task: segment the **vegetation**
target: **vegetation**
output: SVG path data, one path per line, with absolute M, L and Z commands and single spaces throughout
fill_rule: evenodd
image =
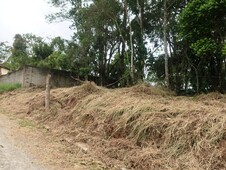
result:
M 11 84 L 1 83 L 0 86 L 0 93 L 1 93 L 14 90 L 20 88 L 21 86 L 21 84 Z
M 36 126 L 36 125 L 33 121 L 25 119 L 22 119 L 18 121 L 18 123 L 20 127 L 26 127 L 30 129 L 34 129 Z
M 137 83 L 146 79 L 152 82 L 160 83 L 179 94 L 184 93 L 192 92 L 196 93 L 218 91 L 224 93 L 226 88 L 225 70 L 226 56 L 225 48 L 226 34 L 226 0 L 129 0 L 90 0 L 86 1 L 82 0 L 48 0 L 52 5 L 61 9 L 61 12 L 48 16 L 49 20 L 53 22 L 60 19 L 67 19 L 72 21 L 72 27 L 75 31 L 74 35 L 71 40 L 65 40 L 60 37 L 54 38 L 46 43 L 43 38 L 31 34 L 15 35 L 14 42 L 10 49 L 6 43 L 0 43 L 0 60 L 3 58 L 8 58 L 7 65 L 13 69 L 17 69 L 25 64 L 51 68 L 69 70 L 74 72 L 80 76 L 87 77 L 91 75 L 99 78 L 97 83 L 104 86 L 125 86 Z
M 44 104 L 45 98 L 45 92 L 39 89 L 15 91 L 14 95 L 7 93 L 0 95 L 0 108 L 5 110 L 6 113 L 10 113 L 23 119 L 19 123 L 20 127 L 35 128 L 37 123 L 37 125 L 49 134 L 54 134 L 54 140 L 63 144 L 68 147 L 65 154 L 74 160 L 65 162 L 71 164 L 72 170 L 77 163 L 85 167 L 81 169 L 96 169 L 92 166 L 98 164 L 97 169 L 134 169 L 145 170 L 156 169 L 160 170 L 173 169 L 202 170 L 211 169 L 226 169 L 226 108 L 225 104 L 226 100 L 226 95 L 218 93 L 213 93 L 198 95 L 194 97 L 189 97 L 176 96 L 165 90 L 152 87 L 142 84 L 128 88 L 108 89 L 96 86 L 95 84 L 88 82 L 81 86 L 77 86 L 70 88 L 65 88 L 53 89 L 51 93 L 50 112 L 46 113 Z
M 35 127 L 32 120 L 44 126 L 49 131 L 59 137 L 59 141 L 70 147 L 69 153 L 76 163 L 82 160 L 89 165 L 97 164 L 103 169 L 141 169 L 145 170 L 154 169 L 226 169 L 226 109 L 225 105 L 226 96 L 217 92 L 225 93 L 226 87 L 226 0 L 88 0 L 48 0 L 52 5 L 60 8 L 61 12 L 48 16 L 49 20 L 53 22 L 60 19 L 68 19 L 72 21 L 72 27 L 75 31 L 71 40 L 65 40 L 60 37 L 53 38 L 48 43 L 43 38 L 31 34 L 15 35 L 14 42 L 10 48 L 6 43 L 0 43 L 0 60 L 6 60 L 5 64 L 12 69 L 17 69 L 26 64 L 43 67 L 73 71 L 79 76 L 85 77 L 92 76 L 98 77 L 98 85 L 110 87 L 126 87 L 128 88 L 106 89 L 89 82 L 82 85 L 70 88 L 52 89 L 51 94 L 50 111 L 46 114 L 44 105 L 45 99 L 45 94 L 39 90 L 29 91 L 15 95 L 2 94 L 1 108 L 28 118 L 30 120 L 20 122 L 21 126 Z M 175 94 L 210 93 L 206 95 L 197 95 L 189 98 L 175 95 Z M 82 153 L 78 148 L 77 144 L 86 144 L 88 149 Z M 143 83 L 145 82 L 164 85 L 162 88 L 151 87 Z M 4 103 L 4 96 L 8 100 Z M 127 87 L 136 84 L 135 86 Z

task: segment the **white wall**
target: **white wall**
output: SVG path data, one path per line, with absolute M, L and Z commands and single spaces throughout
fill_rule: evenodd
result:
M 0 75 L 4 75 L 8 74 L 9 70 L 4 68 L 1 68 L 0 66 Z

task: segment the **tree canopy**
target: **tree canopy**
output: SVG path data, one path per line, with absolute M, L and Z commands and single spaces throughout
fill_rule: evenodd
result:
M 72 28 L 74 31 L 74 36 L 69 40 L 65 40 L 60 37 L 53 38 L 47 42 L 42 38 L 31 34 L 15 35 L 14 42 L 11 48 L 4 43 L 0 43 L 0 59 L 9 58 L 7 62 L 13 69 L 17 69 L 25 64 L 72 71 L 81 76 L 87 77 L 91 75 L 98 77 L 99 85 L 119 87 L 120 86 L 127 86 L 142 81 L 147 81 L 162 84 L 175 91 L 179 94 L 184 93 L 193 93 L 217 91 L 224 92 L 226 88 L 226 21 L 226 0 L 114 0 L 91 0 L 87 1 L 81 0 L 48 0 L 52 5 L 59 8 L 60 12 L 48 16 L 50 21 L 61 20 L 67 19 L 72 21 Z

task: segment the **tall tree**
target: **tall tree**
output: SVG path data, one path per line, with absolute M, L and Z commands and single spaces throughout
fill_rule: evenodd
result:
M 119 79 L 124 74 L 125 70 L 125 66 L 124 62 L 125 58 L 125 51 L 126 43 L 125 39 L 126 35 L 126 25 L 127 18 L 124 10 L 124 16 L 122 20 L 119 18 L 120 12 L 120 6 L 119 2 L 115 0 L 113 1 L 101 0 L 95 1 L 89 6 L 82 6 L 82 1 L 75 1 L 66 1 L 61 3 L 70 3 L 71 7 L 67 14 L 63 14 L 60 16 L 66 16 L 72 20 L 76 29 L 75 39 L 78 43 L 80 50 L 79 56 L 75 56 L 76 60 L 80 58 L 81 68 L 82 73 L 86 70 L 87 75 L 91 73 L 96 75 L 100 77 L 100 84 L 104 85 L 107 84 L 110 78 L 113 74 Z M 118 54 L 119 56 L 119 61 L 112 65 L 112 61 L 113 57 Z M 60 2 L 52 1 L 53 5 L 62 5 Z M 89 69 L 92 68 L 93 72 Z M 114 73 L 110 72 L 114 71 Z
M 168 51 L 167 34 L 168 15 L 168 11 L 167 0 L 164 0 L 164 8 L 163 6 L 164 11 L 163 24 L 163 29 L 164 39 L 163 37 L 164 41 L 164 45 L 165 61 L 165 77 L 166 85 L 169 89 L 170 84 L 169 79 L 169 71 L 168 60 L 169 56 Z
M 0 42 L 0 64 L 4 62 L 10 55 L 10 46 L 6 44 L 8 43 L 6 42 Z
M 224 79 L 225 73 L 225 49 L 223 48 L 225 41 L 225 1 L 213 0 L 157 0 L 153 1 L 149 0 L 116 0 L 112 1 L 104 0 L 91 0 L 90 5 L 85 6 L 83 0 L 50 0 L 53 5 L 61 8 L 61 12 L 53 17 L 71 19 L 75 30 L 73 41 L 68 44 L 68 54 L 74 70 L 79 73 L 85 75 L 93 74 L 100 77 L 100 84 L 104 85 L 108 84 L 109 80 L 115 79 L 118 85 L 126 85 L 131 80 L 129 76 L 134 77 L 135 81 L 144 78 L 145 72 L 145 66 L 149 67 L 150 74 L 155 76 L 155 80 L 165 81 L 166 85 L 177 92 L 184 91 L 188 91 L 190 87 L 197 92 L 204 91 L 223 90 L 226 83 Z
M 27 50 L 27 45 L 26 40 L 22 35 L 18 34 L 17 34 L 14 36 L 14 40 L 13 45 L 11 50 L 12 52 L 12 57 L 11 55 L 8 61 L 8 64 L 9 62 L 11 68 L 14 69 L 18 69 L 23 66 L 27 64 L 28 64 L 29 60 Z
M 194 85 L 192 80 L 192 84 L 196 89 L 198 91 L 213 91 L 217 90 L 222 91 L 225 89 L 225 70 L 223 66 L 225 59 L 222 53 L 222 48 L 225 41 L 226 35 L 226 15 L 225 11 L 226 7 L 226 1 L 210 0 L 194 0 L 190 2 L 182 12 L 180 16 L 180 31 L 181 39 L 186 42 L 191 50 L 191 53 L 188 59 L 189 60 L 195 74 L 196 80 Z

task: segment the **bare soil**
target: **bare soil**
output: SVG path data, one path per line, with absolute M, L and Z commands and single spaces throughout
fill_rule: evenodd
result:
M 13 92 L 6 93 L 2 96 L 0 95 L 0 156 L 0 170 L 54 170 L 65 169 L 69 170 L 72 169 L 81 170 L 86 169 L 76 164 L 70 164 L 69 156 L 71 156 L 66 150 L 68 149 L 59 141 L 47 130 L 38 124 L 31 120 L 25 119 L 23 117 L 25 106 L 30 97 L 41 90 L 37 90 L 25 89 Z M 17 97 L 17 93 L 21 95 Z M 25 92 L 28 90 L 28 93 Z
M 45 166 L 38 165 L 38 163 L 36 159 L 32 158 L 32 156 L 27 153 L 22 149 L 18 146 L 20 146 L 15 138 L 15 129 L 19 129 L 18 128 L 14 123 L 16 122 L 14 122 L 7 117 L 1 114 L 0 115 L 0 169 L 3 170 L 15 170 L 13 169 L 22 170 L 46 170 Z M 24 138 L 21 139 L 24 141 Z
M 18 126 L 19 126 L 20 134 L 24 131 L 27 140 L 33 139 L 38 142 L 38 147 L 34 147 L 33 141 L 26 143 L 23 147 L 43 164 L 52 166 L 63 169 L 108 169 L 119 170 L 134 169 L 141 170 L 164 169 L 189 169 L 193 170 L 212 169 L 226 169 L 226 96 L 221 94 L 215 93 L 190 97 L 179 97 L 170 92 L 163 89 L 155 88 L 144 85 L 140 85 L 129 88 L 117 89 L 107 89 L 98 87 L 90 82 L 78 87 L 54 89 L 51 92 L 50 112 L 46 114 L 44 104 L 44 89 L 22 89 L 0 95 L 0 112 L 16 119 L 19 119 Z M 14 128 L 17 133 L 18 128 Z

